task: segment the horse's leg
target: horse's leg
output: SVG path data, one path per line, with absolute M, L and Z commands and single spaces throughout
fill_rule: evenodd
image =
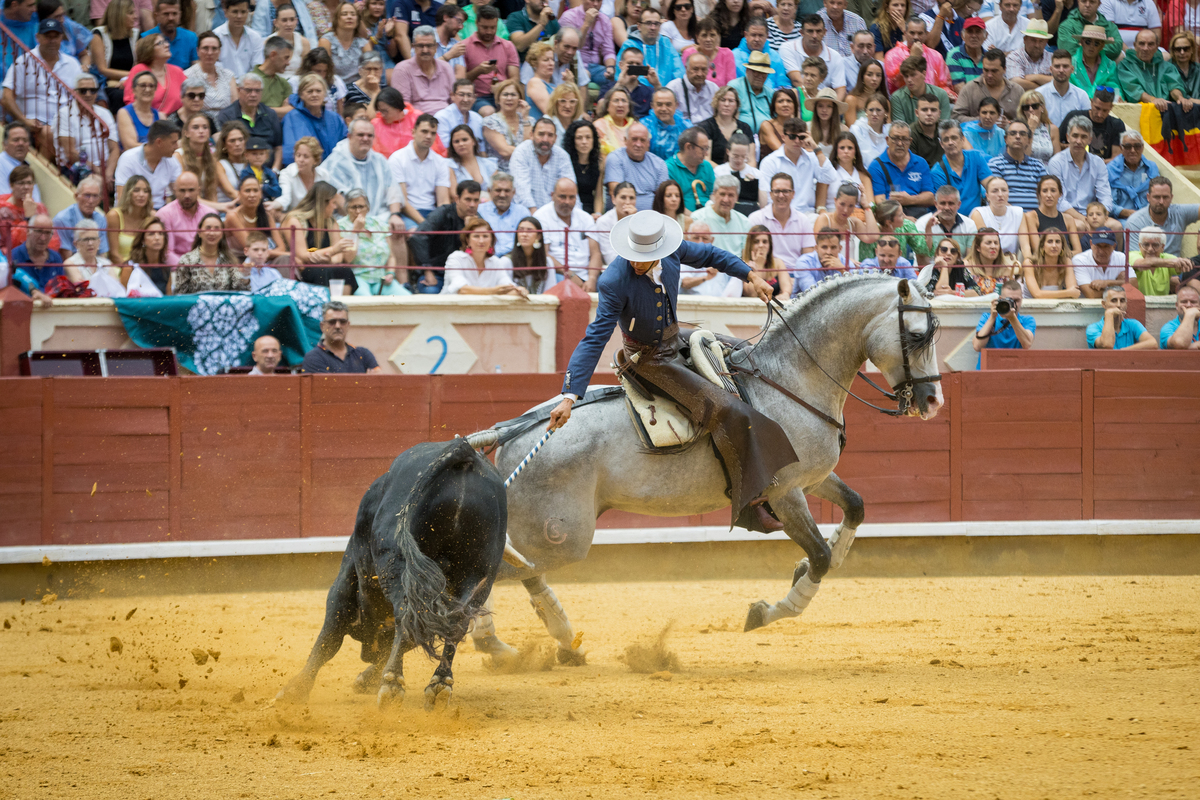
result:
M 557 655 L 559 663 L 571 666 L 578 666 L 586 663 L 586 651 L 582 644 L 575 646 L 575 635 L 570 622 L 563 608 L 552 589 L 547 585 L 543 576 L 539 575 L 522 581 L 530 596 L 531 604 L 551 635 L 558 643 L 558 651 Z
M 772 508 L 784 524 L 787 535 L 804 549 L 807 556 L 794 571 L 792 588 L 784 598 L 775 604 L 759 601 L 751 605 L 743 631 L 754 630 L 782 618 L 799 616 L 809 604 L 819 588 L 820 581 L 830 568 L 831 551 L 821 534 L 809 511 L 804 490 L 793 489 L 781 497 L 770 499 Z
M 831 569 L 840 568 L 853 542 L 856 531 L 865 517 L 864 505 L 861 497 L 857 492 L 850 488 L 834 473 L 830 473 L 826 479 L 811 490 L 810 494 L 833 503 L 843 511 L 843 520 L 835 530 L 831 541 Z
M 497 635 L 493 615 L 493 600 L 490 594 L 484 604 L 485 614 L 473 620 L 470 631 L 475 650 L 490 655 L 498 662 L 510 659 L 516 656 L 518 651 L 501 640 Z

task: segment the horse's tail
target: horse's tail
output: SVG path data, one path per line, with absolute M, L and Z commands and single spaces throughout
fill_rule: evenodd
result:
M 450 472 L 462 467 L 477 468 L 476 460 L 481 458 L 464 439 L 456 439 L 419 475 L 412 488 L 409 500 L 398 515 L 396 541 L 403 563 L 399 578 L 402 607 L 396 617 L 398 634 L 407 636 L 431 658 L 440 658 L 435 640 L 458 642 L 464 637 L 471 621 L 485 612 L 486 580 L 464 602 L 446 595 L 447 579 L 439 565 L 419 549 L 412 527 L 412 522 L 426 500 L 436 493 L 438 482 Z

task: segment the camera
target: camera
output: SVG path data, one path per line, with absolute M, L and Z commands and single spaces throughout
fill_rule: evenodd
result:
M 1002 297 L 996 301 L 996 312 L 998 316 L 1006 316 L 1012 311 L 1013 303 L 1011 299 Z

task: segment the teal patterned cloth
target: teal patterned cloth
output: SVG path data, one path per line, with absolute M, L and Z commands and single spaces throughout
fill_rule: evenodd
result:
M 115 300 L 117 310 L 132 341 L 140 347 L 174 347 L 181 366 L 199 375 L 216 375 L 234 366 L 250 365 L 254 341 L 260 336 L 271 335 L 280 340 L 283 355 L 282 364 L 290 366 L 298 365 L 319 340 L 321 307 L 329 298 L 328 288 L 282 279 L 273 282 L 253 293 L 215 292 L 158 298 Z

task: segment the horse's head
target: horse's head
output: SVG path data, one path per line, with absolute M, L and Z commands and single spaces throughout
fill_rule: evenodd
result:
M 927 266 L 914 283 L 904 279 L 899 280 L 896 300 L 877 318 L 869 337 L 869 356 L 893 388 L 898 400 L 900 412 L 928 419 L 935 417 L 943 403 L 935 344 L 938 321 L 920 287 L 926 285 L 933 270 Z

